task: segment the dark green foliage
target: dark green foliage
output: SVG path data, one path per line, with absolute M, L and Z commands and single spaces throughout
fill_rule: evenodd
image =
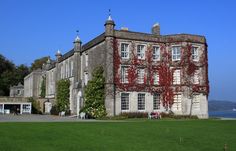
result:
M 132 118 L 148 118 L 148 113 L 146 112 L 125 112 L 120 114 L 121 117 Z
M 49 57 L 43 57 L 35 60 L 34 61 L 31 65 L 31 71 L 39 69 L 41 69 L 43 64 L 47 62 L 48 58 Z
M 106 109 L 104 104 L 105 98 L 105 79 L 103 75 L 104 70 L 103 69 L 100 65 L 99 67 L 95 68 L 92 74 L 92 80 L 89 81 L 88 84 L 85 89 L 85 105 L 83 110 L 90 116 L 96 118 L 100 118 L 106 116 Z
M 166 118 L 179 119 L 198 119 L 198 117 L 194 115 L 176 115 L 172 113 L 166 113 L 162 112 L 161 115 L 162 118 Z
M 41 88 L 40 86 L 41 91 L 40 96 L 41 98 L 45 98 L 46 92 L 46 78 L 44 77 L 42 77 Z
M 50 112 L 52 116 L 53 115 L 59 115 L 59 113 L 58 109 L 56 105 L 53 105 Z
M 19 84 L 17 83 L 22 83 L 22 85 L 24 81 L 24 77 L 29 74 L 29 69 L 28 67 L 24 65 L 16 66 L 10 61 L 5 58 L 5 57 L 0 54 L 0 96 L 8 96 L 9 94 L 10 85 L 11 86 Z
M 39 109 L 41 109 L 40 104 L 40 102 L 35 100 L 35 99 L 31 97 L 28 99 L 29 100 L 27 101 L 32 103 L 32 114 L 42 114 L 41 110 Z
M 58 81 L 57 84 L 57 88 L 56 92 L 57 92 L 56 98 L 56 102 L 57 108 L 59 112 L 64 111 L 70 110 L 69 109 L 69 105 L 70 91 L 69 86 L 70 88 L 70 81 L 68 80 L 63 80 L 65 79 Z

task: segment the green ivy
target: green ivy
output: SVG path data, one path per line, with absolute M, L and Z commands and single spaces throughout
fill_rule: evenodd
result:
M 64 79 L 57 82 L 57 86 L 56 93 L 57 91 L 56 99 L 56 103 L 58 110 L 58 111 L 62 112 L 60 111 L 65 111 L 69 110 L 69 105 L 70 91 L 69 86 L 70 88 L 70 81 L 68 80 L 64 80 Z
M 83 110 L 88 114 L 94 118 L 100 118 L 106 116 L 106 109 L 104 104 L 105 100 L 105 79 L 103 75 L 104 71 L 102 67 L 101 66 L 97 66 L 99 67 L 95 68 L 92 74 L 92 80 L 89 81 L 88 84 L 85 89 L 85 105 Z
M 46 79 L 43 75 L 41 85 L 40 89 L 41 89 L 40 97 L 42 98 L 45 98 L 46 92 Z

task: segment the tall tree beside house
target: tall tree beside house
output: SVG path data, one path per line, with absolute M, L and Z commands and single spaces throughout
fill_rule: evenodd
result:
M 103 67 L 99 66 L 100 67 L 95 68 L 92 74 L 92 80 L 89 81 L 88 84 L 85 89 L 85 105 L 83 110 L 88 114 L 93 117 L 96 118 L 98 118 L 106 116 L 106 109 L 104 104 L 105 100 L 105 79 L 103 75 L 104 71 Z
M 56 98 L 56 105 L 59 112 L 64 111 L 68 111 L 69 109 L 69 105 L 70 91 L 69 86 L 70 88 L 70 82 L 69 80 L 61 79 L 63 80 L 59 80 L 57 83 L 57 84 L 56 93 L 57 91 Z
M 21 83 L 23 83 L 24 79 L 25 76 L 29 74 L 29 68 L 27 66 L 23 65 L 15 66 L 15 64 L 10 61 L 4 57 L 4 56 L 0 54 L 0 96 L 8 96 L 9 94 L 10 85 L 11 86 L 16 85 L 20 82 Z
M 40 89 L 41 89 L 40 97 L 42 98 L 45 98 L 46 92 L 46 79 L 43 75 L 41 85 Z
M 48 58 L 49 57 L 43 57 L 35 60 L 34 61 L 31 65 L 31 69 L 30 70 L 32 71 L 40 68 L 41 69 L 43 64 L 47 62 Z

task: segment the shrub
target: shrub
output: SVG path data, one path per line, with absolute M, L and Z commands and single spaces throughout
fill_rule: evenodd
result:
M 161 115 L 162 118 L 166 118 L 181 119 L 198 119 L 198 117 L 194 115 L 190 116 L 191 115 L 175 115 L 173 112 L 169 113 L 162 112 Z
M 50 112 L 52 115 L 59 115 L 59 111 L 56 105 L 53 105 Z
M 32 114 L 42 114 L 41 110 L 39 109 L 41 109 L 40 106 L 40 102 L 35 100 L 33 97 L 29 97 L 31 98 L 28 98 L 28 102 L 31 102 L 32 104 Z
M 120 114 L 120 116 L 128 118 L 148 118 L 148 112 L 124 112 Z
M 85 88 L 85 104 L 83 110 L 86 114 L 87 112 L 88 117 L 95 118 L 99 118 L 103 117 L 107 115 L 105 105 L 104 106 L 105 98 L 105 79 L 103 75 L 104 71 L 102 67 L 101 66 L 97 66 L 99 67 L 95 68 L 92 74 L 92 78 L 88 83 L 88 84 Z
M 59 112 L 63 111 L 67 111 L 69 108 L 69 103 L 70 91 L 69 89 L 70 85 L 70 81 L 68 80 L 61 80 L 57 82 L 57 89 L 56 104 L 57 108 Z

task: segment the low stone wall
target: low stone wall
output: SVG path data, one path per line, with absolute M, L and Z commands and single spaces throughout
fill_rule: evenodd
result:
M 0 97 L 0 102 L 28 102 L 28 98 L 20 97 Z

